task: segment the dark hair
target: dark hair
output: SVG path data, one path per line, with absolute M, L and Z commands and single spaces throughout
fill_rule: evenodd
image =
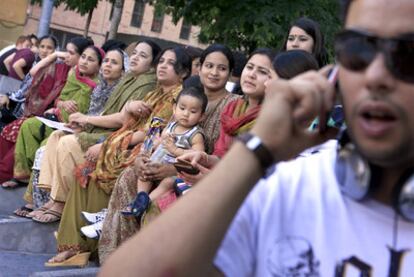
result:
M 215 52 L 219 52 L 223 54 L 227 59 L 229 64 L 229 72 L 231 73 L 234 67 L 234 59 L 232 51 L 227 46 L 220 44 L 212 44 L 204 50 L 200 57 L 200 62 L 201 66 L 202 66 L 205 60 L 208 55 Z
M 294 77 L 299 74 L 309 70 L 317 70 L 319 67 L 317 62 L 314 56 L 306 51 L 302 50 L 292 50 L 286 51 L 280 53 L 274 58 L 273 62 L 273 66 L 278 76 L 283 79 L 290 79 Z
M 158 64 L 160 59 L 166 51 L 170 51 L 174 52 L 176 57 L 176 61 L 174 65 L 174 70 L 177 75 L 183 75 L 183 79 L 185 79 L 190 76 L 191 72 L 192 62 L 190 57 L 186 52 L 184 48 L 180 46 L 176 46 L 178 47 L 168 48 L 164 49 L 158 56 L 156 60 L 156 64 Z
M 85 49 L 89 46 L 93 45 L 94 44 L 92 40 L 82 37 L 74 37 L 67 43 L 72 43 L 75 47 L 76 52 L 80 55 L 81 54 L 82 54 Z
M 275 59 L 276 53 L 273 49 L 267 48 L 258 48 L 251 53 L 246 61 L 246 64 L 253 56 L 258 54 L 261 55 L 267 56 L 271 62 L 273 67 L 273 60 Z
M 248 60 L 245 54 L 239 51 L 234 51 L 233 53 L 234 63 L 234 67 L 232 71 L 232 76 L 239 77 L 240 77 L 243 70 Z
M 28 34 L 28 38 L 31 39 L 29 40 L 36 39 L 37 43 L 35 46 L 38 46 L 39 42 L 39 41 L 38 37 L 34 34 L 30 34 L 29 36 Z
M 290 26 L 283 45 L 281 50 L 285 51 L 290 31 L 293 27 L 297 27 L 301 29 L 306 32 L 310 36 L 311 36 L 314 42 L 313 49 L 312 53 L 318 62 L 319 66 L 321 67 L 328 64 L 328 57 L 326 49 L 324 43 L 324 38 L 319 25 L 317 22 L 309 18 L 303 17 L 298 19 Z
M 203 114 L 206 110 L 208 102 L 208 99 L 206 95 L 203 90 L 197 87 L 189 87 L 187 88 L 182 89 L 178 95 L 175 100 L 175 103 L 178 104 L 179 99 L 183 96 L 190 96 L 198 99 L 201 103 L 201 110 Z
M 109 50 L 119 49 L 123 50 L 125 49 L 127 45 L 122 41 L 113 39 L 109 39 L 103 44 L 102 44 L 101 48 L 106 52 L 111 51 Z
M 158 62 L 159 56 L 160 56 L 161 48 L 157 43 L 152 40 L 148 39 L 144 39 L 144 40 L 139 41 L 134 48 L 139 44 L 141 43 L 145 43 L 149 45 L 151 47 L 152 53 L 152 58 L 151 65 L 154 66 L 159 63 Z
M 88 49 L 92 49 L 95 53 L 97 57 L 99 65 L 103 64 L 102 63 L 102 61 L 104 57 L 101 52 L 99 48 L 96 46 L 92 45 L 90 46 L 89 46 L 84 50 Z
M 53 42 L 55 50 L 58 46 L 58 41 L 56 37 L 52 35 L 48 34 L 50 35 L 46 35 L 40 38 L 39 41 L 39 46 L 41 42 L 46 39 L 50 39 Z
M 190 57 L 192 61 L 195 59 L 200 57 L 203 51 L 202 49 L 198 48 L 188 45 L 184 47 L 186 48 L 185 49 L 187 53 Z
M 194 75 L 189 77 L 183 82 L 183 88 L 196 87 L 196 88 L 201 90 L 204 91 L 204 87 L 200 80 L 200 76 L 198 75 Z

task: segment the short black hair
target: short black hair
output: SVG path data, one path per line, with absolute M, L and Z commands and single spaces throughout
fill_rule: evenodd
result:
M 352 0 L 340 0 L 339 3 L 340 1 L 341 13 L 341 18 L 343 21 L 343 23 L 345 23 L 346 17 L 348 13 L 349 9 L 349 7 L 351 3 Z
M 205 113 L 207 107 L 208 101 L 208 99 L 206 95 L 203 90 L 198 87 L 190 87 L 182 89 L 178 95 L 175 100 L 175 103 L 178 104 L 179 99 L 183 96 L 189 96 L 197 98 L 201 103 L 201 109 L 202 113 Z
M 283 79 L 290 79 L 301 73 L 311 70 L 318 70 L 318 63 L 314 56 L 306 51 L 302 50 L 291 50 L 289 51 L 285 51 L 278 54 L 273 61 L 273 66 L 278 76 Z
M 226 46 L 221 44 L 212 44 L 204 50 L 200 57 L 200 63 L 202 66 L 205 60 L 208 55 L 215 52 L 219 52 L 223 54 L 227 59 L 229 64 L 229 72 L 231 73 L 234 67 L 234 59 L 233 54 L 229 47 Z

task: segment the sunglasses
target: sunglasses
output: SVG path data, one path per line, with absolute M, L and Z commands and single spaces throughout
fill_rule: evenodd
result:
M 361 71 L 367 68 L 379 52 L 383 53 L 385 57 L 385 64 L 390 73 L 396 78 L 402 81 L 410 83 L 414 83 L 414 34 L 407 34 L 399 37 L 386 39 L 378 37 L 368 33 L 354 30 L 345 30 L 337 35 L 335 41 L 335 51 L 337 60 L 347 69 L 355 71 Z

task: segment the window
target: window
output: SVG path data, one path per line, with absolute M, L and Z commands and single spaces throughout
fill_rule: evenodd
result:
M 160 33 L 161 32 L 163 23 L 164 15 L 161 11 L 155 10 L 154 13 L 153 21 L 152 22 L 151 31 Z
M 145 4 L 143 0 L 136 0 L 134 6 L 131 21 L 130 25 L 134 27 L 140 28 L 142 23 L 145 8 Z
M 190 24 L 184 19 L 182 23 L 181 29 L 180 33 L 179 38 L 182 39 L 188 40 L 190 35 L 191 29 L 191 24 Z

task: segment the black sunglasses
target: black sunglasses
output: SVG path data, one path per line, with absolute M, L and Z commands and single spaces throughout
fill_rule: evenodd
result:
M 337 35 L 335 41 L 335 51 L 337 60 L 346 68 L 350 70 L 357 71 L 363 70 L 369 66 L 379 52 L 383 53 L 385 57 L 385 63 L 387 68 L 395 78 L 405 82 L 414 83 L 414 34 L 408 34 L 394 38 L 381 38 L 368 33 L 354 30 L 345 30 Z

